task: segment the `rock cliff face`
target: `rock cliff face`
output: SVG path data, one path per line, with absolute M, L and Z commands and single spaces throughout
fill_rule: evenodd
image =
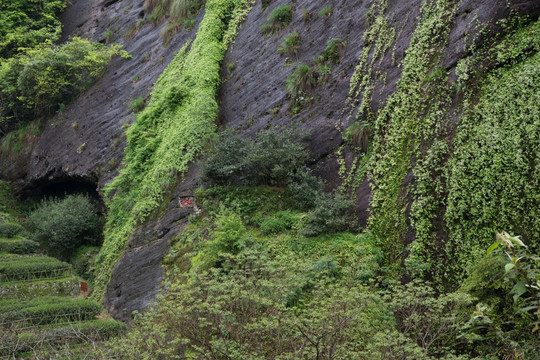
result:
M 372 0 L 340 0 L 332 2 L 305 0 L 273 0 L 265 10 L 258 0 L 239 30 L 235 41 L 226 54 L 222 69 L 223 81 L 219 97 L 221 112 L 218 122 L 223 127 L 231 127 L 244 136 L 255 136 L 259 130 L 271 127 L 283 128 L 294 127 L 310 135 L 311 166 L 326 180 L 330 189 L 345 182 L 340 167 L 350 168 L 359 154 L 345 145 L 342 136 L 346 128 L 356 120 L 356 111 L 349 100 L 350 82 L 364 48 L 371 42 L 365 31 L 372 28 Z M 134 120 L 129 105 L 137 97 L 148 97 L 153 84 L 177 52 L 188 40 L 196 36 L 197 26 L 190 31 L 181 30 L 166 46 L 161 33 L 167 24 L 151 25 L 143 0 L 78 0 L 68 7 L 62 18 L 64 25 L 63 40 L 75 34 L 94 40 L 121 43 L 133 59 L 115 59 L 108 65 L 102 78 L 46 124 L 38 138 L 31 139 L 32 150 L 11 156 L 2 165 L 3 171 L 22 194 L 40 193 L 49 184 L 61 182 L 83 183 L 99 190 L 116 175 L 122 160 L 125 143 L 124 129 Z M 185 178 L 178 186 L 169 203 L 164 205 L 163 217 L 145 222 L 130 238 L 129 247 L 114 269 L 104 302 L 115 317 L 129 320 L 132 311 L 146 308 L 157 293 L 164 274 L 159 263 L 169 248 L 169 242 L 186 224 L 188 215 L 193 211 L 179 206 L 178 197 L 191 194 L 200 183 L 197 166 L 192 166 Z M 368 52 L 368 59 L 374 59 L 370 74 L 376 74 L 368 102 L 373 113 L 383 107 L 387 98 L 395 91 L 402 72 L 402 63 L 419 20 L 424 0 L 391 0 L 378 10 L 385 15 L 387 28 L 393 29 L 393 36 L 380 54 Z M 512 9 L 536 19 L 540 13 L 539 1 L 465 0 L 460 2 L 451 20 L 447 43 L 440 56 L 439 65 L 450 73 L 450 81 L 455 78 L 454 69 L 459 60 L 468 55 L 469 47 L 473 41 L 482 42 L 481 24 L 495 32 L 502 31 L 496 21 L 508 17 Z M 308 100 L 297 110 L 285 88 L 286 80 L 297 63 L 311 64 L 325 49 L 330 39 L 340 39 L 340 62 L 332 65 L 326 81 L 316 86 L 305 95 Z M 293 21 L 272 35 L 264 36 L 260 29 L 273 9 L 284 4 L 293 4 Z M 357 208 L 361 225 L 365 225 L 369 214 L 370 185 L 364 179 L 354 190 L 358 200 Z M 284 37 L 296 31 L 300 34 L 300 43 L 296 53 L 281 55 L 278 49 Z M 203 9 L 196 18 L 198 24 L 204 15 Z M 411 173 L 405 181 L 413 181 Z

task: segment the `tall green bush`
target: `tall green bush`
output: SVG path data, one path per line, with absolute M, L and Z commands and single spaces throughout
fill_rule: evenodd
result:
M 49 254 L 53 255 L 66 260 L 70 258 L 78 247 L 84 244 L 92 245 L 97 243 L 99 236 L 99 219 L 96 213 L 94 206 L 86 196 L 82 195 L 72 195 L 62 199 L 54 199 L 43 201 L 38 209 L 31 213 L 28 219 L 27 223 L 35 239 L 40 242 Z
M 290 174 L 296 171 L 307 161 L 309 154 L 302 143 L 298 133 L 294 131 L 287 130 L 280 133 L 274 130 L 259 132 L 256 140 L 244 139 L 230 133 L 225 134 L 213 154 L 208 157 L 203 169 L 203 174 L 206 179 L 216 184 L 229 184 L 235 182 L 264 185 L 286 185 Z

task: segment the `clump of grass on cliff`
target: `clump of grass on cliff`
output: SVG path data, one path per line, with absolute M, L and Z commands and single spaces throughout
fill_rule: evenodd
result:
M 189 44 L 184 45 L 156 83 L 147 106 L 137 117 L 135 124 L 127 131 L 127 145 L 123 168 L 117 178 L 106 187 L 106 194 L 113 197 L 108 203 L 109 209 L 103 247 L 97 258 L 95 296 L 101 296 L 108 282 L 112 267 L 119 258 L 136 226 L 146 220 L 160 204 L 166 194 L 186 172 L 189 164 L 201 151 L 206 141 L 215 130 L 214 121 L 218 114 L 217 93 L 220 83 L 220 65 L 225 51 L 232 40 L 240 23 L 253 3 L 245 0 L 228 0 L 222 1 L 212 0 L 207 3 L 205 16 L 199 28 L 196 38 L 188 51 Z

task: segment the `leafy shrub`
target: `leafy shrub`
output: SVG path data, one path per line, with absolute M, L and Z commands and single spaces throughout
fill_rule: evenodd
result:
M 12 281 L 32 279 L 40 279 L 52 277 L 56 278 L 69 275 L 71 274 L 71 265 L 55 258 L 38 256 L 29 257 L 27 256 L 21 256 L 23 257 L 18 257 L 2 259 L 0 263 L 0 281 Z
M 283 28 L 287 25 L 292 21 L 292 5 L 284 5 L 276 8 L 272 10 L 272 11 L 268 17 L 268 23 L 264 24 L 261 29 L 265 35 L 271 33 L 278 31 Z
M 99 43 L 92 43 L 87 40 L 75 37 L 70 41 L 61 45 L 54 45 L 50 43 L 44 43 L 32 49 L 28 49 L 23 53 L 7 60 L 0 65 L 0 106 L 3 110 L 0 114 L 0 120 L 7 121 L 17 121 L 30 120 L 36 117 L 50 115 L 91 85 L 97 77 L 99 77 L 104 67 L 114 55 L 128 56 L 126 52 L 120 49 L 120 44 L 107 47 Z
M 82 321 L 91 319 L 100 313 L 102 309 L 99 303 L 86 299 L 76 299 L 76 300 L 37 304 L 10 311 L 0 314 L 0 322 L 6 322 L 23 321 L 35 325 L 42 325 L 46 324 L 70 321 Z
M 16 237 L 10 239 L 0 238 L 0 252 L 5 252 L 13 254 L 22 254 L 20 255 L 36 253 L 39 248 L 39 243 L 20 237 Z
M 490 354 L 494 356 L 503 353 L 505 357 L 524 358 L 533 358 L 537 356 L 540 343 L 537 333 L 540 329 L 540 257 L 533 252 L 523 243 L 519 237 L 504 232 L 497 235 L 497 241 L 489 247 L 486 255 L 477 265 L 469 278 L 465 281 L 463 289 L 476 297 L 479 301 L 474 312 L 462 337 L 470 343 L 472 353 L 476 355 Z
M 310 211 L 309 216 L 302 230 L 302 234 L 309 237 L 329 233 L 344 231 L 352 227 L 354 223 L 354 218 L 352 208 L 354 201 L 347 199 L 344 195 L 337 193 L 332 194 L 322 193 L 317 199 L 317 203 L 314 209 Z
M 460 342 L 456 340 L 465 327 L 470 317 L 469 311 L 474 298 L 464 293 L 451 293 L 438 296 L 432 287 L 422 281 L 413 281 L 405 285 L 393 284 L 390 302 L 390 307 L 394 313 L 397 320 L 397 328 L 404 335 L 420 346 L 424 353 L 424 357 L 432 356 L 436 358 L 441 358 L 451 349 L 455 350 L 459 348 Z
M 229 131 L 221 136 L 221 141 L 216 145 L 215 153 L 209 156 L 203 167 L 203 178 L 209 181 L 219 184 L 229 184 L 235 180 L 242 180 L 246 178 L 246 169 L 247 165 L 246 161 L 249 151 L 253 144 L 250 140 L 242 138 Z
M 290 173 L 287 185 L 297 208 L 304 210 L 312 209 L 316 205 L 317 201 L 324 189 L 324 185 L 321 180 L 316 177 L 309 168 L 303 166 L 293 173 Z
M 71 195 L 63 199 L 55 199 L 43 201 L 39 208 L 32 212 L 28 218 L 28 225 L 36 240 L 42 244 L 49 254 L 57 256 L 63 259 L 68 259 L 72 256 L 75 249 L 84 244 L 94 245 L 97 241 L 99 230 L 99 219 L 95 212 L 94 206 L 86 196 L 80 195 Z
M 308 157 L 308 153 L 298 138 L 298 133 L 291 131 L 284 131 L 278 134 L 274 129 L 258 133 L 257 140 L 243 139 L 228 132 L 217 146 L 215 153 L 209 156 L 203 168 L 203 175 L 205 179 L 218 184 L 229 184 L 235 181 L 251 184 L 278 185 L 286 185 L 289 174 L 304 164 Z
M 221 262 L 220 257 L 224 254 L 237 254 L 253 241 L 249 236 L 240 216 L 233 212 L 226 211 L 219 215 L 216 220 L 216 228 L 213 232 L 211 238 L 205 242 L 203 248 L 199 252 L 192 260 L 194 268 L 202 270 L 220 266 Z
M 0 223 L 0 237 L 3 237 L 12 238 L 17 235 L 21 234 L 24 230 L 24 229 L 20 224 L 12 222 L 8 222 L 6 223 Z
M 298 52 L 298 50 L 300 43 L 300 36 L 297 30 L 296 32 L 292 33 L 285 37 L 278 50 L 282 55 L 291 56 L 296 56 Z
M 48 40 L 55 41 L 60 38 L 61 32 L 61 24 L 58 18 L 58 14 L 62 12 L 66 6 L 66 2 L 61 0 L 32 1 L 16 0 L 1 2 L 2 21 L 0 23 L 0 58 L 9 58 L 15 55 L 25 48 L 31 48 Z

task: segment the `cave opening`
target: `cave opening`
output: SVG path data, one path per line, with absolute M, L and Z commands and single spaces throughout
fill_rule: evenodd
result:
M 30 208 L 37 207 L 42 200 L 54 198 L 58 199 L 62 199 L 70 195 L 82 194 L 87 196 L 96 208 L 97 214 L 101 217 L 105 216 L 106 208 L 104 202 L 98 190 L 97 180 L 92 177 L 74 176 L 62 176 L 59 177 L 40 179 L 33 182 L 22 190 L 20 194 L 20 199 L 24 202 L 30 204 Z

